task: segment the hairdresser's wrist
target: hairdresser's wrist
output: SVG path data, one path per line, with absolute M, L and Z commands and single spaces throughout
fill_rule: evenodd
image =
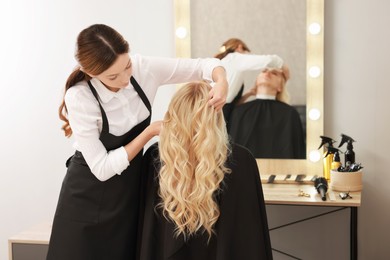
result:
M 154 121 L 156 122 L 152 122 L 145 130 L 145 131 L 147 135 L 150 139 L 154 137 L 154 136 L 158 136 L 160 134 L 162 123 L 162 121 Z
M 226 84 L 227 84 L 226 73 L 226 72 L 224 68 L 225 67 L 219 66 L 213 69 L 212 75 L 212 79 L 215 83 Z

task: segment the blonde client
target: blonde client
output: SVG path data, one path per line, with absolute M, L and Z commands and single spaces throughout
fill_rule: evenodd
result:
M 164 119 L 159 144 L 152 145 L 145 154 L 143 163 L 144 171 L 143 180 L 145 189 L 142 193 L 141 213 L 139 258 L 143 260 L 176 259 L 200 259 L 205 260 L 218 259 L 222 260 L 237 259 L 272 259 L 271 247 L 262 188 L 258 169 L 255 159 L 246 148 L 229 142 L 222 111 L 218 111 L 207 105 L 211 85 L 204 82 L 194 82 L 181 87 L 173 98 Z
M 288 94 L 286 86 L 289 74 L 288 70 L 284 69 L 265 68 L 259 73 L 254 87 L 242 96 L 235 107 L 230 118 L 230 123 L 229 134 L 233 141 L 248 148 L 256 158 L 304 159 L 306 156 L 306 151 L 305 138 L 299 113 L 294 107 L 288 104 Z M 245 102 L 250 97 L 255 97 L 255 99 Z

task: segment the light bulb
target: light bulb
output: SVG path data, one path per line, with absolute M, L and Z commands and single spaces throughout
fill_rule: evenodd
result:
M 317 150 L 312 150 L 309 155 L 309 158 L 311 162 L 318 162 L 320 160 L 321 156 L 320 152 Z
M 318 109 L 314 108 L 310 110 L 309 113 L 309 118 L 314 121 L 319 119 L 321 115 L 321 113 Z
M 181 26 L 182 27 L 178 27 L 176 30 L 176 36 L 181 39 L 184 39 L 187 35 L 187 30 L 186 28 Z
M 317 66 L 312 66 L 309 70 L 309 74 L 312 78 L 316 78 L 320 76 L 321 75 L 321 71 L 319 67 Z
M 320 33 L 321 31 L 321 26 L 320 24 L 315 22 L 316 23 L 311 23 L 309 27 L 309 31 L 312 35 L 316 35 Z

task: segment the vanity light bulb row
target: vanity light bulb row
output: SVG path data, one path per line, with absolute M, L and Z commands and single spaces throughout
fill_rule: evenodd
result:
M 321 26 L 318 22 L 314 22 L 309 25 L 308 30 L 309 33 L 314 36 L 319 35 L 321 31 Z M 316 66 L 311 66 L 309 69 L 308 73 L 310 77 L 314 79 L 319 77 L 321 75 L 321 71 L 320 67 Z M 309 112 L 309 119 L 313 121 L 318 120 L 321 116 L 321 112 L 320 110 L 316 108 L 312 108 Z M 321 157 L 320 151 L 316 150 L 312 150 L 309 154 L 309 160 L 312 162 L 316 162 L 320 161 Z

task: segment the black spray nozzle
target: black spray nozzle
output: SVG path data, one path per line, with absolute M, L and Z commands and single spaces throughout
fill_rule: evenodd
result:
M 327 151 L 324 157 L 327 157 L 329 154 L 333 154 L 338 157 L 339 155 L 340 150 L 339 149 L 332 146 L 328 146 L 330 147 L 327 147 Z
M 348 142 L 349 144 L 353 144 L 351 143 L 356 141 L 351 137 L 347 135 L 343 134 L 341 134 L 341 136 L 342 138 L 338 147 L 341 147 L 344 143 Z
M 333 143 L 335 142 L 332 138 L 324 136 L 320 136 L 321 140 L 321 143 L 318 149 L 320 149 L 323 145 L 328 144 L 328 147 L 333 147 Z

